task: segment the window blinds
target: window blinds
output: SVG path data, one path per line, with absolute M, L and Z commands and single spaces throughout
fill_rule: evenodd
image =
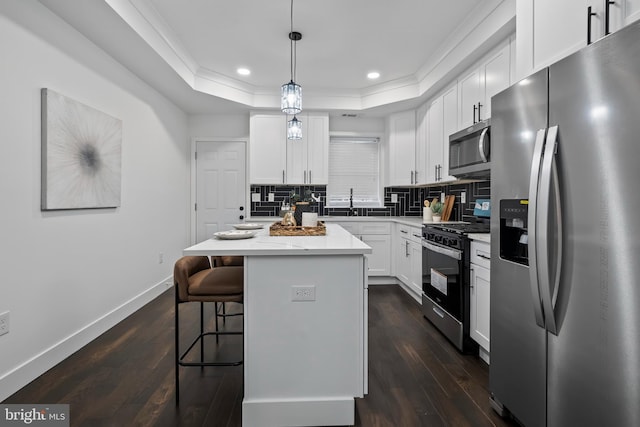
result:
M 329 177 L 327 189 L 327 199 L 329 207 L 340 207 L 349 206 L 350 190 L 353 189 L 353 198 L 354 206 L 380 206 L 379 163 L 379 144 L 377 138 L 331 138 L 329 148 Z

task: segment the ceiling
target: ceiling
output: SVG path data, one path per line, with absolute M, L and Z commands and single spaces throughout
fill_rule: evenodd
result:
M 250 109 L 279 107 L 279 87 L 290 79 L 290 0 L 82 0 L 39 0 L 47 7 L 190 114 L 246 111 Z M 296 80 L 303 88 L 303 108 L 336 111 L 366 112 L 375 115 L 418 103 L 426 91 L 421 83 L 437 61 L 453 48 L 452 41 L 460 41 L 460 32 L 467 32 L 492 10 L 486 3 L 498 4 L 502 1 L 460 0 L 294 0 L 293 29 L 302 33 L 302 39 L 297 43 Z M 238 67 L 247 67 L 252 73 L 243 77 L 236 72 Z M 366 79 L 369 71 L 379 71 L 380 79 Z

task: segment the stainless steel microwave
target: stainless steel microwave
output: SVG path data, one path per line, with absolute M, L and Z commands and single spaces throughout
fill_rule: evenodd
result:
M 449 140 L 449 174 L 460 178 L 489 178 L 490 174 L 490 119 L 487 119 L 463 130 L 450 135 Z

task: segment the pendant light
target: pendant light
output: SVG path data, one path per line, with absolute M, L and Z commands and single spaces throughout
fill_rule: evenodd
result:
M 298 140 L 302 139 L 302 123 L 295 115 L 292 119 L 287 122 L 287 139 L 292 140 Z
M 291 60 L 290 64 L 291 68 L 291 77 L 290 82 L 284 84 L 281 88 L 281 110 L 285 113 L 294 115 L 302 111 L 302 90 L 301 86 L 295 83 L 296 61 L 296 44 L 302 37 L 301 33 L 293 31 L 293 0 L 291 0 L 291 29 L 289 34 L 290 44 L 290 52 Z

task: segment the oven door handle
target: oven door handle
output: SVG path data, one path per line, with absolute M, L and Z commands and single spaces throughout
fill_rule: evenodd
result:
M 458 250 L 454 249 L 446 248 L 434 245 L 426 241 L 422 241 L 422 246 L 427 249 L 458 260 L 462 260 L 462 252 Z

